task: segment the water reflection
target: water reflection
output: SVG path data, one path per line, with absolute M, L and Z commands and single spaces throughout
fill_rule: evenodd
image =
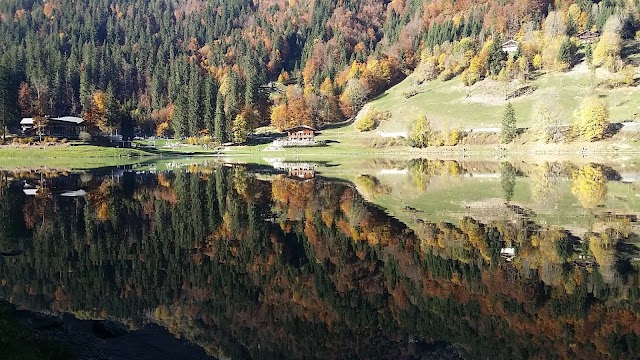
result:
M 0 258 L 0 297 L 32 309 L 71 312 L 82 318 L 116 318 L 135 328 L 148 321 L 162 324 L 175 334 L 194 340 L 217 358 L 374 358 L 415 359 L 423 357 L 510 358 L 636 358 L 640 351 L 640 298 L 638 268 L 637 198 L 616 170 L 599 165 L 479 163 L 415 160 L 365 168 L 350 181 L 327 176 L 330 168 L 297 165 L 283 168 L 288 173 L 265 176 L 254 174 L 251 166 L 189 166 L 172 172 L 96 172 L 91 174 L 37 173 L 3 173 L 0 194 L 0 250 L 25 249 L 24 255 Z M 289 168 L 302 172 L 313 169 L 313 177 L 289 174 Z M 572 220 L 579 210 L 582 214 L 578 223 Z

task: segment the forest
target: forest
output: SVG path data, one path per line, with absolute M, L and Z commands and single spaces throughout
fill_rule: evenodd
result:
M 504 3 L 499 1 L 407 0 L 380 1 L 368 0 L 267 0 L 263 1 L 223 0 L 118 0 L 60 1 L 7 0 L 0 3 L 0 120 L 13 130 L 20 118 L 73 115 L 85 117 L 93 132 L 108 132 L 116 128 L 122 132 L 175 137 L 204 137 L 220 143 L 245 141 L 257 127 L 271 124 L 278 129 L 300 124 L 316 126 L 351 119 L 364 103 L 419 68 L 427 78 L 462 76 L 469 85 L 486 77 L 525 76 L 538 68 L 562 69 L 570 66 L 575 55 L 575 33 L 590 30 L 606 32 L 614 47 L 594 51 L 594 63 L 619 71 L 625 67 L 625 55 L 618 40 L 632 39 L 638 29 L 638 0 L 571 1 L 525 0 Z M 505 39 L 537 39 L 521 49 L 518 57 L 508 60 L 498 45 Z M 606 23 L 614 16 L 616 20 L 609 32 Z
M 639 272 L 622 253 L 622 244 L 637 234 L 616 226 L 578 238 L 563 228 L 546 228 L 530 220 L 481 222 L 467 217 L 454 224 L 422 221 L 416 231 L 364 200 L 350 183 L 319 177 L 304 182 L 280 174 L 263 181 L 247 167 L 192 165 L 176 172 L 146 173 L 3 173 L 0 215 L 3 247 L 25 248 L 25 255 L 0 259 L 0 296 L 30 309 L 69 312 L 81 318 L 117 318 L 135 330 L 149 320 L 166 326 L 172 333 L 192 339 L 216 357 L 244 358 L 399 358 L 413 359 L 436 341 L 465 346 L 446 348 L 484 358 L 634 358 L 640 350 Z M 517 248 L 518 259 L 508 263 L 499 253 L 504 245 Z M 23 182 L 44 184 L 35 196 L 24 196 Z M 64 197 L 60 192 L 80 188 L 87 189 L 86 197 Z M 425 162 L 414 167 L 427 175 L 440 165 Z M 591 264 L 580 264 L 581 255 L 586 255 Z

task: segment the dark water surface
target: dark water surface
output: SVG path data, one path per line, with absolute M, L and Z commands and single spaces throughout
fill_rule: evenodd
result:
M 230 165 L 190 166 L 162 172 L 105 170 L 81 174 L 40 171 L 2 173 L 0 193 L 0 251 L 16 256 L 0 256 L 0 297 L 27 310 L 72 314 L 80 319 L 115 319 L 136 330 L 151 322 L 201 346 L 214 358 L 305 359 L 547 358 L 637 358 L 640 354 L 640 297 L 638 217 L 640 213 L 640 184 L 635 173 L 600 165 L 479 163 L 416 160 L 401 164 L 381 164 L 343 178 L 310 164 L 279 164 L 279 172 L 266 167 Z

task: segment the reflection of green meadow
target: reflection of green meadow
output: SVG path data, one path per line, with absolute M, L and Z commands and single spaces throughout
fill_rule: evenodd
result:
M 594 200 L 599 204 L 593 209 L 586 209 L 573 191 L 577 180 L 570 173 L 557 175 L 550 179 L 545 177 L 541 166 L 529 166 L 526 173 L 517 174 L 513 188 L 513 196 L 508 203 L 505 199 L 505 190 L 499 166 L 492 166 L 474 171 L 468 168 L 455 170 L 445 169 L 444 173 L 425 175 L 424 171 L 418 172 L 413 171 L 410 165 L 398 163 L 387 164 L 379 163 L 377 168 L 373 166 L 368 167 L 353 168 L 357 177 L 354 183 L 368 200 L 384 208 L 391 214 L 410 225 L 421 219 L 436 222 L 444 221 L 456 223 L 466 215 L 485 220 L 517 218 L 519 212 L 535 218 L 535 222 L 545 226 L 561 226 L 571 230 L 584 231 L 594 226 L 593 216 L 610 212 L 621 215 L 640 214 L 639 182 L 624 183 L 619 181 L 607 181 L 603 184 L 606 194 L 603 201 Z M 327 168 L 332 175 L 350 180 L 352 176 L 349 172 L 338 173 L 337 169 Z M 377 184 L 378 189 L 372 189 L 372 184 Z M 581 167 L 591 168 L 590 164 Z M 362 175 L 366 175 L 365 182 Z M 587 194 L 583 196 L 597 196 Z
M 350 181 L 371 202 L 383 208 L 389 213 L 410 225 L 421 219 L 435 222 L 444 221 L 456 223 L 466 215 L 485 220 L 516 218 L 518 210 L 534 217 L 536 223 L 549 226 L 561 226 L 572 230 L 583 231 L 594 225 L 593 215 L 609 212 L 621 215 L 640 214 L 640 181 L 625 183 L 618 181 L 605 181 L 606 196 L 593 210 L 585 209 L 578 198 L 572 191 L 576 181 L 571 174 L 578 169 L 592 166 L 588 164 L 573 165 L 561 164 L 566 172 L 550 178 L 544 175 L 545 167 L 539 164 L 518 164 L 513 189 L 513 196 L 509 202 L 505 202 L 505 191 L 499 162 L 488 160 L 466 161 L 438 161 L 437 169 L 427 169 L 418 161 L 404 160 L 400 158 L 338 156 L 330 161 L 305 157 L 283 156 L 282 160 L 276 157 L 249 157 L 231 158 L 223 157 L 166 159 L 140 166 L 140 170 L 168 170 L 195 165 L 206 166 L 224 162 L 266 165 L 275 160 L 317 162 L 317 173 L 321 176 Z M 636 161 L 628 160 L 625 166 L 615 164 L 611 166 L 614 171 L 640 174 L 640 167 Z

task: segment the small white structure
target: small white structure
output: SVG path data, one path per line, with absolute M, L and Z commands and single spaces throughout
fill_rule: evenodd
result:
M 515 248 L 511 247 L 504 247 L 506 248 L 501 248 L 500 252 L 500 256 L 506 260 L 506 261 L 510 262 L 515 258 L 516 254 Z
M 502 51 L 506 52 L 507 53 L 514 53 L 518 51 L 519 44 L 517 41 L 513 40 L 509 40 L 501 45 Z

